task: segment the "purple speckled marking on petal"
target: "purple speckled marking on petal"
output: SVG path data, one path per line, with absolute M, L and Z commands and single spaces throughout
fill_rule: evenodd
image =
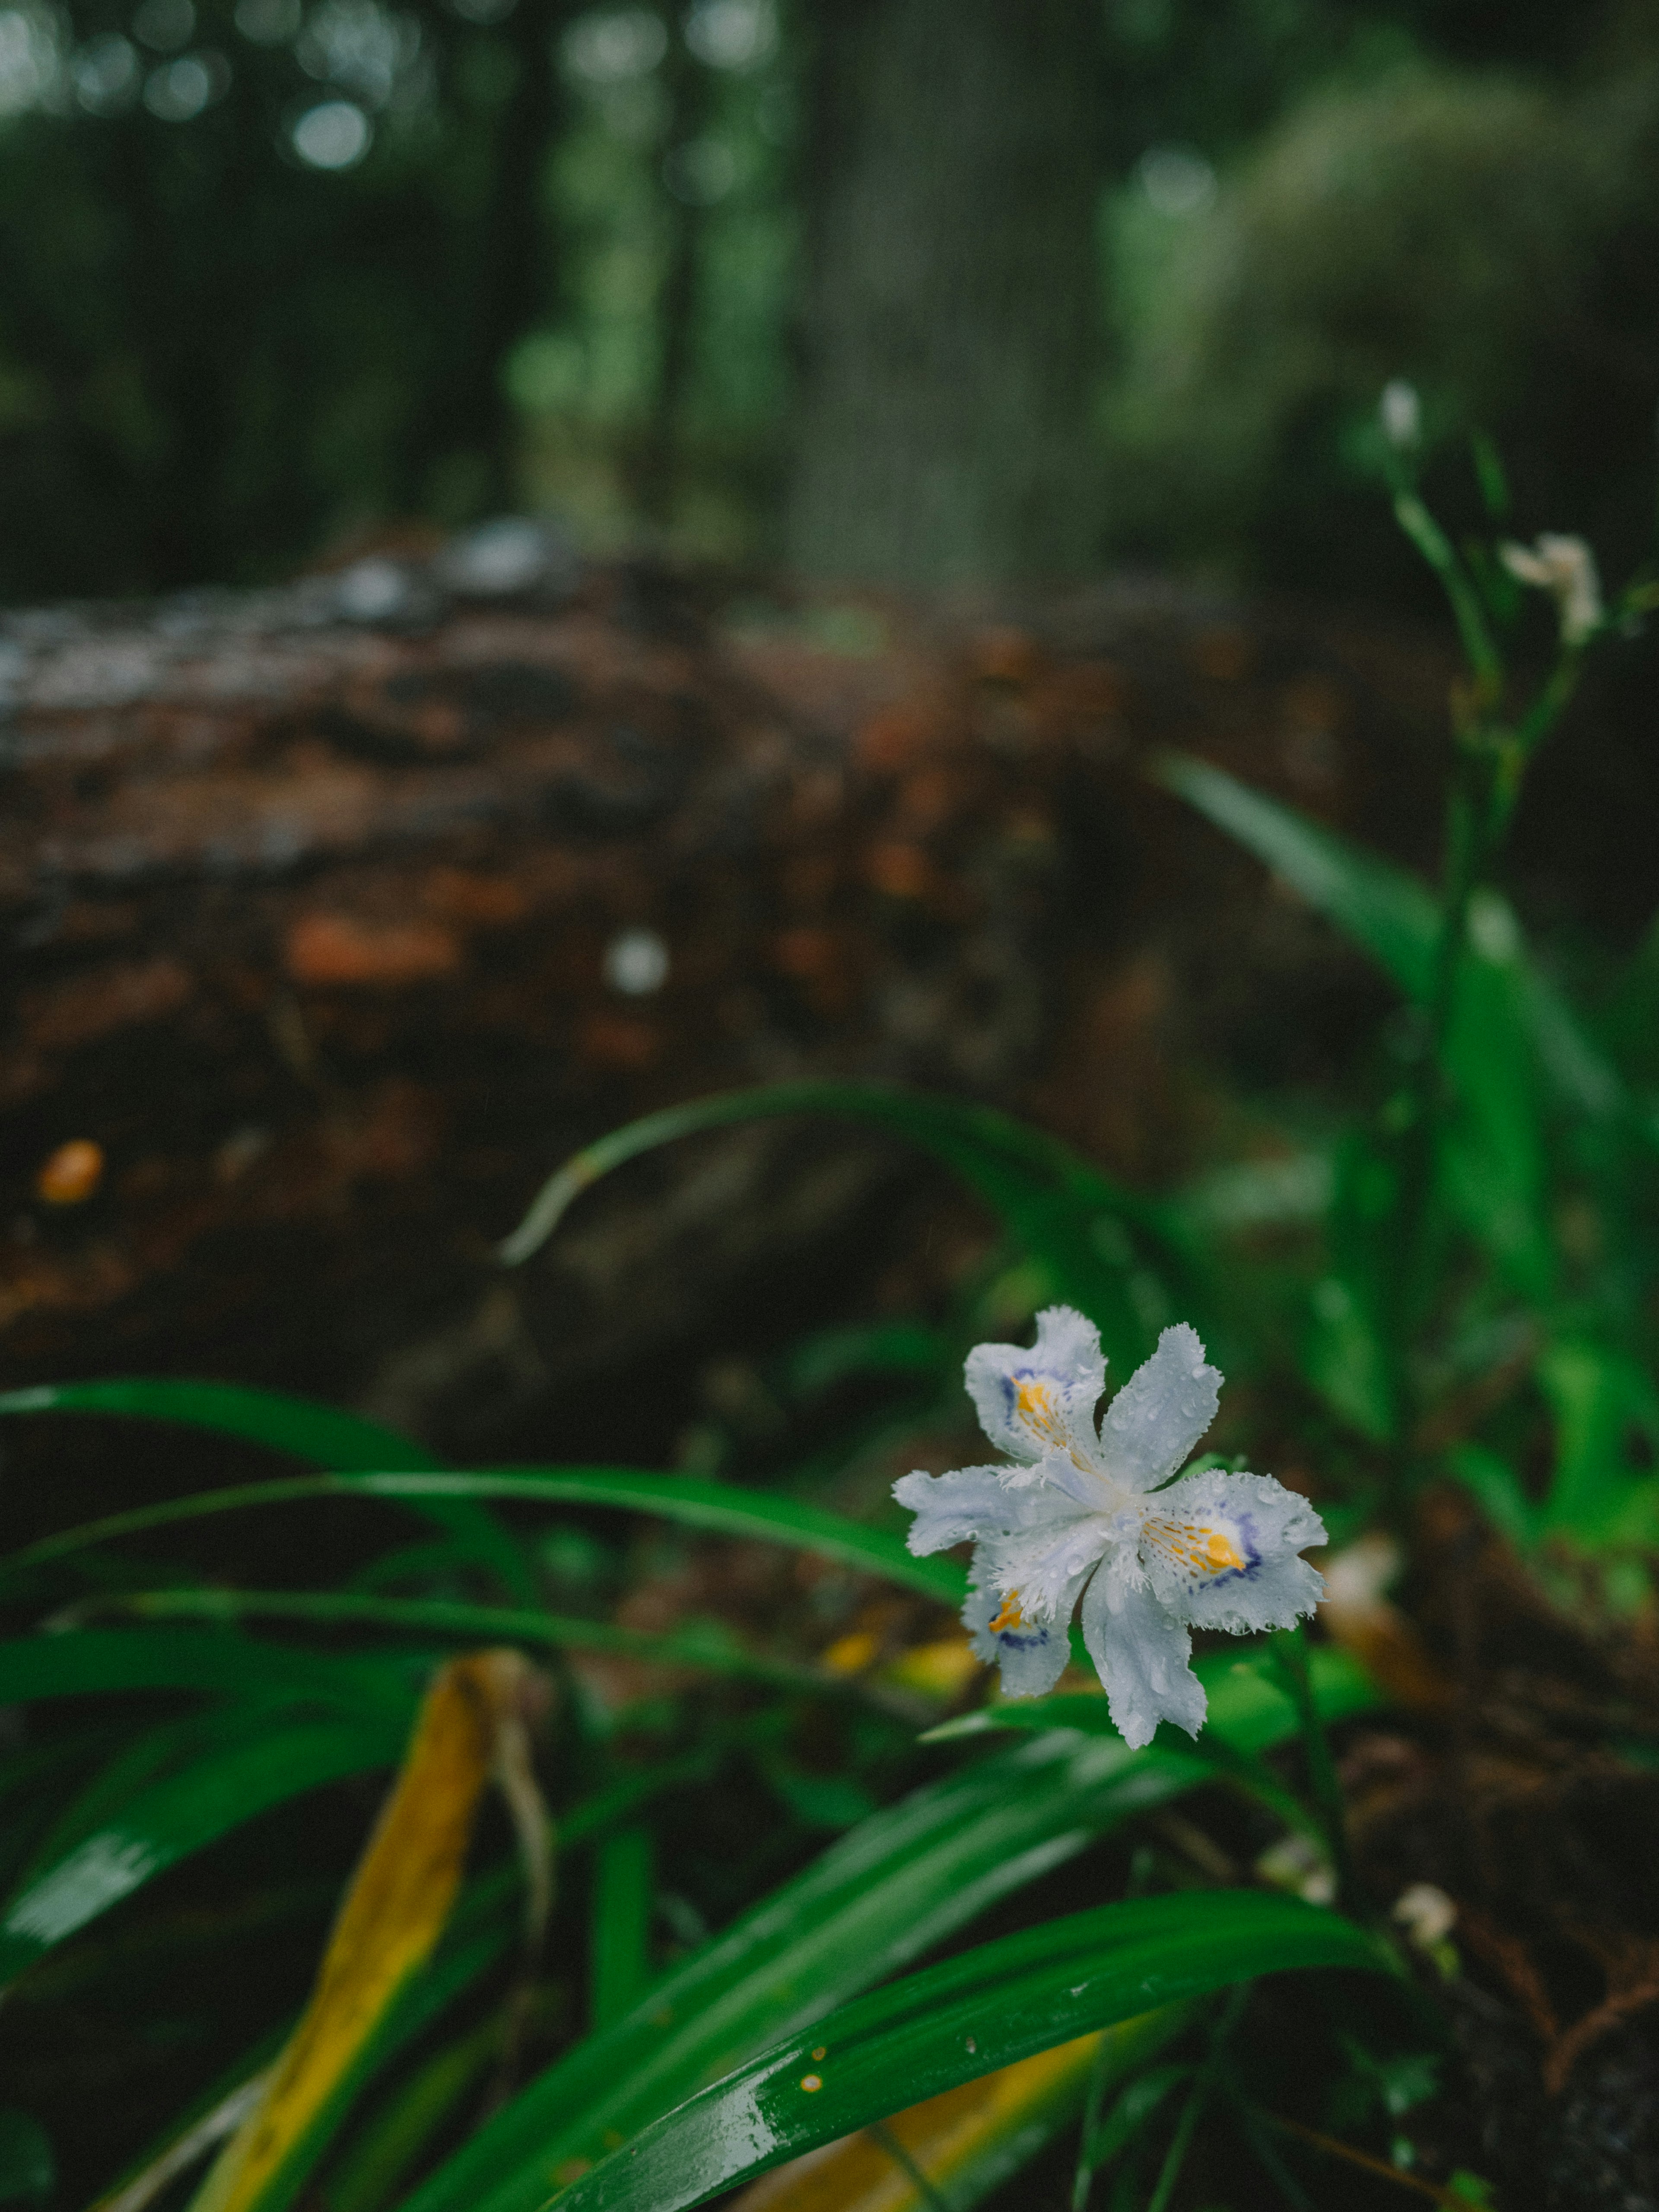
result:
M 999 1648 L 1016 1651 L 1024 1651 L 1042 1648 L 1049 1639 L 1047 1630 L 1040 1630 L 1034 1635 L 1022 1635 L 1012 1630 L 994 1631 Z

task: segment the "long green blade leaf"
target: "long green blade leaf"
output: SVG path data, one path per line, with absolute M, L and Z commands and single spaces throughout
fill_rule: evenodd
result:
M 1160 756 L 1152 770 L 1155 780 L 1196 808 L 1292 885 L 1308 902 L 1327 915 L 1377 961 L 1411 999 L 1421 1000 L 1431 988 L 1434 951 L 1439 924 L 1438 904 L 1426 884 L 1242 783 L 1222 769 L 1190 757 L 1168 753 Z
M 1425 1003 L 1431 988 L 1440 911 L 1433 892 L 1422 880 L 1248 787 L 1209 763 L 1165 752 L 1152 769 L 1155 778 L 1251 851 L 1366 951 L 1414 1003 Z M 1519 934 L 1512 916 L 1494 901 L 1495 936 L 1516 939 L 1516 957 L 1474 961 L 1470 965 L 1511 969 L 1503 984 L 1512 1010 L 1564 1099 L 1597 1119 L 1622 1111 L 1628 1103 L 1620 1078 L 1589 1041 L 1554 988 L 1519 955 Z M 1471 1041 L 1465 1058 L 1478 1067 L 1479 1056 Z M 1455 1036 L 1449 1058 L 1458 1059 Z
M 396 1431 L 333 1407 L 290 1395 L 208 1382 L 141 1377 L 105 1379 L 36 1387 L 0 1394 L 0 1416 L 45 1413 L 129 1417 L 160 1421 L 233 1436 L 323 1467 L 343 1469 L 431 1468 L 441 1464 L 422 1448 Z
M 1389 1959 L 1371 1936 L 1340 1917 L 1290 1899 L 1249 1892 L 1212 1892 L 1133 1900 L 1063 1917 L 976 1948 L 867 1996 L 778 2044 L 663 2118 L 571 2185 L 556 2200 L 565 2212 L 686 2212 L 712 2195 L 915 2101 L 1098 2028 L 1265 1973 L 1317 1968 L 1390 1972 Z
M 388 1719 L 336 1720 L 276 1727 L 267 1716 L 251 1715 L 248 1740 L 204 1757 L 181 1772 L 139 1792 L 118 1815 L 21 1886 L 0 1910 L 0 1984 L 9 1982 L 31 1963 L 160 1873 L 264 1811 L 323 1784 L 396 1762 L 405 1725 Z
M 25 1637 L 0 1644 L 0 1704 L 22 1703 L 39 1698 L 136 1691 L 191 1691 L 317 1704 L 359 1713 L 367 1706 L 380 1708 L 405 1724 L 412 1713 L 429 1659 L 368 1659 L 316 1654 L 214 1630 L 143 1631 L 89 1629 Z
M 156 1420 L 234 1437 L 325 1468 L 341 1470 L 431 1469 L 441 1464 L 429 1452 L 395 1431 L 323 1403 L 287 1394 L 200 1381 L 139 1377 L 44 1385 L 0 1395 L 0 1416 L 46 1413 L 113 1416 Z M 435 1497 L 410 1503 L 467 1553 L 495 1571 L 514 1595 L 529 1601 L 537 1595 L 533 1574 L 507 1530 L 487 1511 L 473 1502 Z
M 799 1663 L 750 1652 L 716 1620 L 665 1634 L 629 1630 L 578 1617 L 442 1600 L 398 1600 L 340 1593 L 241 1590 L 216 1587 L 129 1593 L 84 1604 L 151 1620 L 196 1619 L 217 1621 L 256 1618 L 409 1631 L 453 1640 L 520 1643 L 544 1647 L 607 1650 L 671 1665 L 696 1668 L 787 1687 L 852 1693 L 847 1681 Z
M 787 1545 L 888 1578 L 946 1603 L 960 1604 L 967 1586 L 963 1569 L 950 1559 L 914 1558 L 896 1532 L 872 1529 L 821 1507 L 713 1480 L 623 1468 L 579 1468 L 540 1470 L 344 1473 L 240 1486 L 115 1515 L 46 1539 L 0 1562 L 0 1576 L 34 1568 L 85 1548 L 204 1516 L 328 1496 L 362 1496 L 416 1500 L 495 1498 L 526 1504 L 584 1504 L 648 1513 L 688 1526 Z
M 1158 1324 L 1151 1306 L 1169 1298 L 1157 1270 L 1186 1273 L 1175 1216 L 1120 1188 L 1060 1141 L 986 1106 L 877 1083 L 806 1080 L 720 1095 L 665 1109 L 611 1133 L 571 1159 L 547 1182 L 501 1251 L 508 1264 L 520 1264 L 541 1247 L 578 1194 L 623 1163 L 683 1137 L 749 1121 L 801 1114 L 819 1114 L 866 1121 L 912 1141 L 960 1176 L 984 1200 L 1047 1273 L 1052 1293 L 1082 1307 L 1099 1326 L 1109 1358 L 1133 1365 L 1150 1350 Z

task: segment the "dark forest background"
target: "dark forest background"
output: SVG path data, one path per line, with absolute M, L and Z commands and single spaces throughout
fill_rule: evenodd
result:
M 1127 562 L 1407 601 L 1420 588 L 1376 491 L 1375 398 L 1397 375 L 1424 393 L 1433 494 L 1458 513 L 1467 431 L 1487 428 L 1516 461 L 1518 525 L 1583 531 L 1617 572 L 1650 532 L 1659 357 L 1659 9 L 1645 0 L 697 0 L 597 7 L 514 0 L 15 0 L 0 9 L 0 594 L 11 600 L 255 581 L 512 510 L 560 516 L 582 544 L 880 584 L 970 586 L 1065 576 Z

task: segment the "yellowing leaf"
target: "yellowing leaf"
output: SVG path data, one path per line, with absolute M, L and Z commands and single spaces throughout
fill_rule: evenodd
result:
M 312 2133 L 349 2090 L 359 2066 L 399 1991 L 428 1958 L 447 1922 L 459 1887 L 480 1795 L 495 1772 L 521 1795 L 526 1766 L 524 1725 L 540 1680 L 520 1653 L 500 1649 L 450 1661 L 436 1673 L 423 1700 L 398 1781 L 379 1818 L 331 1933 L 309 2002 L 289 2043 L 271 2069 L 259 2102 L 222 2151 L 191 2206 L 191 2212 L 251 2212 L 283 2201 L 287 2170 Z

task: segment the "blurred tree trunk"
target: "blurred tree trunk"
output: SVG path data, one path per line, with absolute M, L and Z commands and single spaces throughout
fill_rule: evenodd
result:
M 803 331 L 804 382 L 787 523 L 788 557 L 806 574 L 908 583 L 985 582 L 1073 573 L 1089 562 L 1098 495 L 1087 429 L 1095 356 L 1097 6 L 1075 0 L 839 0 L 819 13 L 809 287 Z
M 691 364 L 698 296 L 704 210 L 700 199 L 673 177 L 671 164 L 699 138 L 708 118 L 710 72 L 696 60 L 686 43 L 681 10 L 669 3 L 662 10 L 668 42 L 664 80 L 670 108 L 665 136 L 669 157 L 661 203 L 665 236 L 657 314 L 659 349 L 656 379 L 636 472 L 635 501 L 642 516 L 655 525 L 667 521 L 672 513 L 678 471 L 682 409 Z
M 406 497 L 412 508 L 422 505 L 434 458 L 467 464 L 469 508 L 484 513 L 513 506 L 517 499 L 519 424 L 503 380 L 507 355 L 556 291 L 559 273 L 545 183 L 546 164 L 562 117 L 556 44 L 573 9 L 569 0 L 523 0 L 494 35 L 510 58 L 510 88 L 493 130 L 493 173 L 460 280 L 450 368 L 435 395 L 422 435 L 410 448 L 416 477 Z

